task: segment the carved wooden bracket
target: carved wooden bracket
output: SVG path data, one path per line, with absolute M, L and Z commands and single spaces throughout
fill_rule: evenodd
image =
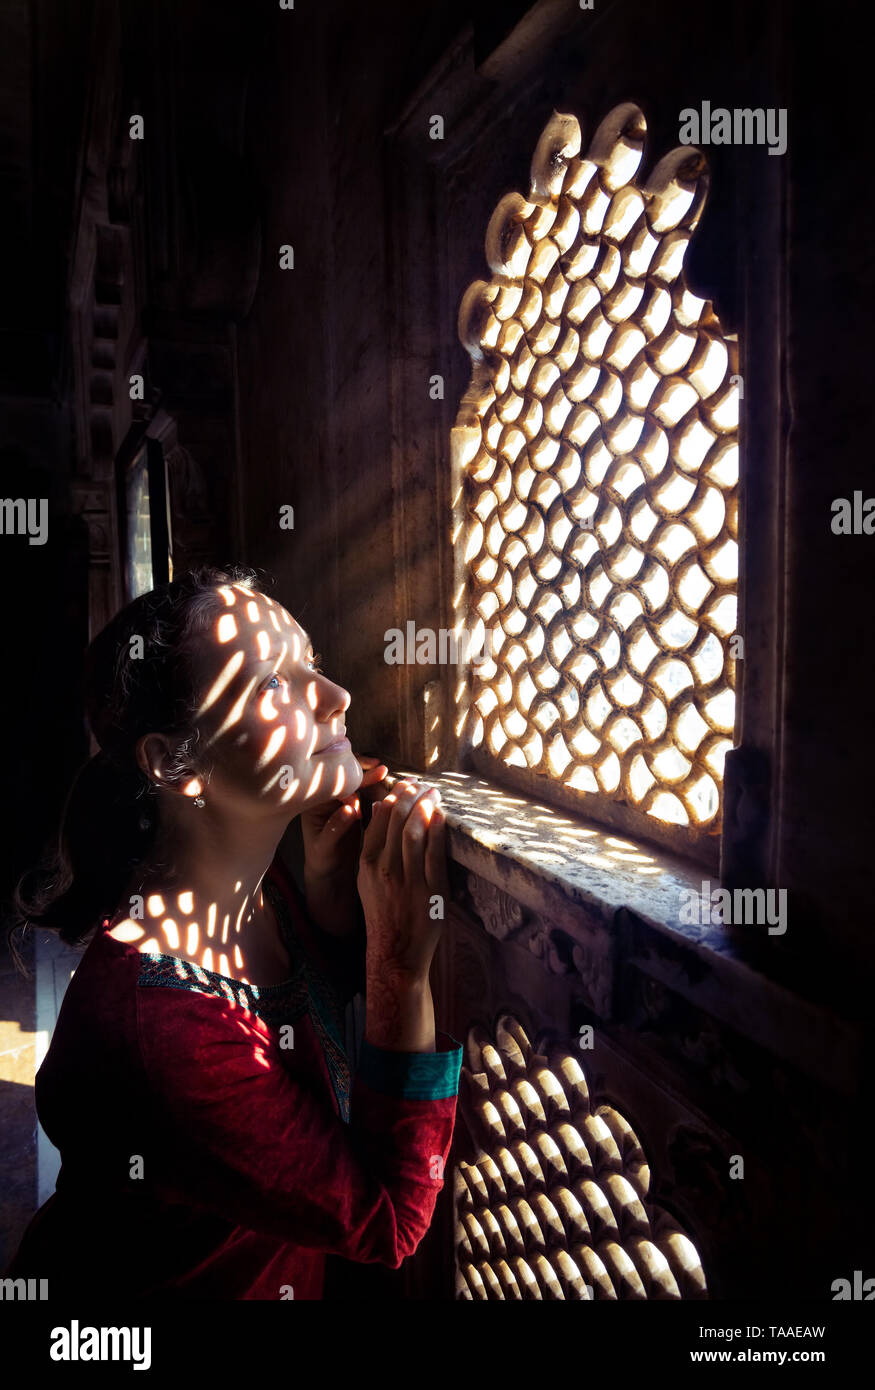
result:
M 466 894 L 473 910 L 487 932 L 500 941 L 524 947 L 554 975 L 577 975 L 590 1007 L 601 1017 L 609 1017 L 611 1013 L 613 978 L 610 938 L 590 930 L 581 922 L 581 930 L 590 940 L 576 939 L 545 915 L 535 912 L 492 883 L 470 871 L 465 880 Z

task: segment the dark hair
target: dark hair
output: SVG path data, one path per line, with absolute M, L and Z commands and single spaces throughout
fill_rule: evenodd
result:
M 157 829 L 156 787 L 136 763 L 136 741 L 145 734 L 158 731 L 179 740 L 169 778 L 191 776 L 199 734 L 197 714 L 200 699 L 191 658 L 193 643 L 214 622 L 217 606 L 225 610 L 216 588 L 236 582 L 255 592 L 264 592 L 255 570 L 237 565 L 224 568 L 201 566 L 138 597 L 118 613 L 91 642 L 84 656 L 85 718 L 101 750 L 78 771 L 64 805 L 56 843 L 38 866 L 21 876 L 12 895 L 13 910 L 7 935 L 9 948 L 18 970 L 28 973 L 12 936 L 32 926 L 53 929 L 68 945 L 83 945 L 101 919 L 114 913 L 132 869 L 153 850 Z

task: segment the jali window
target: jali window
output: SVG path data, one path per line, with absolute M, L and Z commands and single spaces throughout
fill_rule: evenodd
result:
M 720 830 L 723 762 L 734 736 L 737 584 L 738 342 L 723 331 L 711 303 L 693 294 L 685 283 L 684 256 L 707 196 L 708 170 L 699 150 L 672 149 L 638 185 L 646 128 L 642 111 L 628 103 L 610 112 L 581 156 L 581 129 L 574 116 L 554 113 L 536 146 L 527 198 L 511 192 L 495 208 L 485 238 L 492 279 L 473 282 L 462 299 L 458 330 L 474 367 L 452 434 L 456 505 L 457 624 L 490 635 L 491 658 L 478 664 L 459 693 L 459 726 L 477 770 L 589 812 L 625 828 L 662 825 L 695 842 Z
M 706 1280 L 697 1248 L 672 1215 L 651 1200 L 651 1170 L 639 1139 L 624 1116 L 613 1105 L 593 1103 L 584 1071 L 572 1055 L 560 1047 L 538 1054 L 518 1020 L 507 1014 L 498 1021 L 494 1042 L 481 1028 L 471 1029 L 463 1074 L 466 1110 L 475 1140 L 476 1158 L 457 1165 L 454 1174 L 457 1299 L 473 1301 L 707 1299 Z

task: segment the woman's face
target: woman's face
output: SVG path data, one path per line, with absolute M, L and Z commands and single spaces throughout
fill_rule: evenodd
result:
M 345 735 L 350 694 L 319 672 L 309 636 L 282 606 L 267 596 L 233 584 L 217 589 L 223 607 L 194 654 L 202 695 L 198 723 L 201 738 L 194 752 L 211 770 L 207 780 L 195 779 L 183 788 L 192 798 L 201 792 L 208 801 L 241 815 L 292 818 L 296 813 L 330 799 L 349 796 L 361 784 L 362 770 Z

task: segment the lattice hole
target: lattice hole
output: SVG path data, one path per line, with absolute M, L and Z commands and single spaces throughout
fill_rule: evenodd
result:
M 537 143 L 528 196 L 506 195 L 491 217 L 485 244 L 493 279 L 471 284 L 460 305 L 459 334 L 475 365 L 453 432 L 462 468 L 460 541 L 467 579 L 462 605 L 492 628 L 494 661 L 470 672 L 469 737 L 489 760 L 556 779 L 584 799 L 595 791 L 664 821 L 714 833 L 721 820 L 722 758 L 711 757 L 715 734 L 731 745 L 735 714 L 734 632 L 737 582 L 737 342 L 723 333 L 711 303 L 692 294 L 684 281 L 684 254 L 704 204 L 708 178 L 704 157 L 687 147 L 674 150 L 637 186 L 646 126 L 641 111 L 629 103 L 610 112 L 582 157 L 579 122 L 571 115 L 554 114 Z M 531 683 L 551 699 L 549 737 Z M 614 712 L 627 720 L 619 742 Z
M 462 1076 L 464 1111 L 480 1154 L 473 1163 L 463 1162 L 455 1168 L 456 1290 L 458 1299 L 574 1299 L 706 1299 L 706 1280 L 695 1245 L 666 1212 L 649 1201 L 650 1169 L 641 1144 L 627 1120 L 611 1105 L 592 1106 L 586 1076 L 575 1056 L 559 1050 L 548 1057 L 535 1052 L 520 1022 L 507 1015 L 499 1021 L 494 1042 L 476 1027 L 469 1034 Z

